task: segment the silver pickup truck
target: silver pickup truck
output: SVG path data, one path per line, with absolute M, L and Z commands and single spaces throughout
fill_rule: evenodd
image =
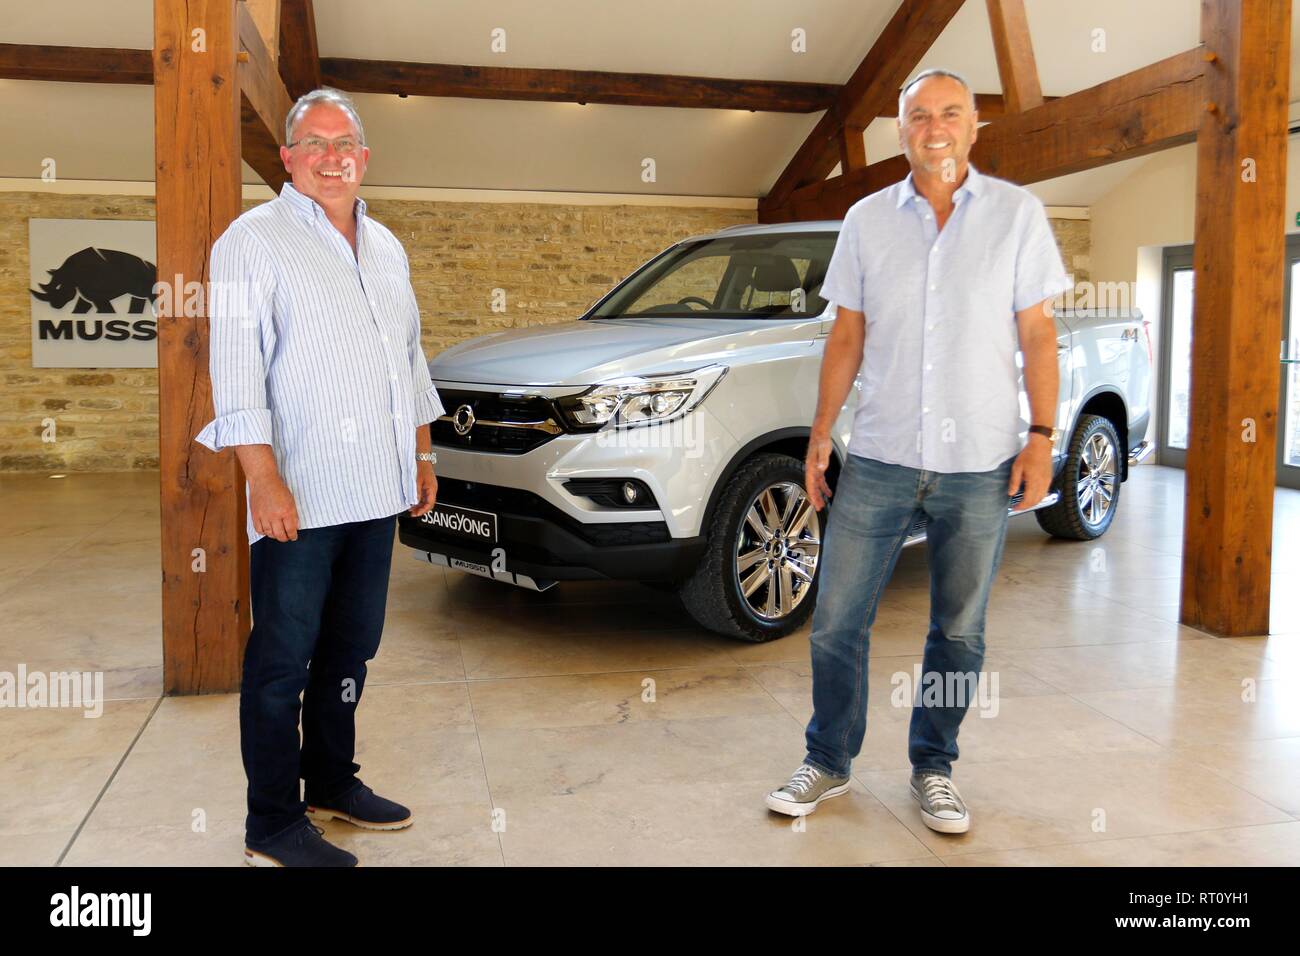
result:
M 817 397 L 820 360 L 836 309 L 819 294 L 841 223 L 830 221 L 735 227 L 674 244 L 617 285 L 576 321 L 485 334 L 447 350 L 428 364 L 448 413 L 432 425 L 440 488 L 437 507 L 419 519 L 401 516 L 399 540 L 430 563 L 541 590 L 568 579 L 625 579 L 675 592 L 702 626 L 737 638 L 760 642 L 786 635 L 806 621 L 815 600 L 825 514 L 811 509 L 803 487 L 803 458 Z M 1084 540 L 1102 536 L 1114 519 L 1129 463 L 1147 453 L 1151 356 L 1146 325 L 1138 314 L 1065 312 L 1057 317 L 1061 387 L 1053 489 L 1033 512 L 1042 528 L 1054 536 Z M 831 486 L 845 457 L 856 397 L 853 391 L 835 426 Z M 778 537 L 779 561 L 763 546 Z M 924 540 L 925 526 L 918 523 L 911 540 Z

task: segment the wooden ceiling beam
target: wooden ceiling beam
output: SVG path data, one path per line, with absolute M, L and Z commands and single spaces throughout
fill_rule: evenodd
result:
M 976 166 L 987 173 L 1022 184 L 1062 176 L 1194 141 L 1202 118 L 1201 84 L 1206 65 L 1203 49 L 1193 49 L 1026 112 L 1002 117 L 981 129 L 971 157 Z M 909 171 L 905 157 L 897 156 L 856 171 L 798 189 L 783 204 L 760 199 L 759 218 L 762 223 L 838 217 L 859 199 L 904 178 Z
M 278 61 L 280 49 L 280 31 L 281 15 L 280 0 L 238 0 L 253 21 L 266 47 L 273 65 Z
M 1007 113 L 1016 113 L 1035 108 L 1044 103 L 1023 0 L 987 0 L 987 4 L 997 63 Z
M 307 0 L 282 0 L 278 72 L 291 99 L 326 84 L 348 92 L 530 101 L 577 102 L 680 108 L 746 109 L 754 111 L 806 113 L 829 108 L 841 89 L 834 84 L 548 69 L 526 69 L 317 57 L 314 27 L 306 28 L 311 7 Z M 152 82 L 151 51 L 143 50 L 0 44 L 0 78 L 146 85 Z
M 152 84 L 154 74 L 151 50 L 143 50 L 0 43 L 0 78 L 51 81 L 143 85 Z
M 290 97 L 295 99 L 322 85 L 321 68 L 312 0 L 280 0 L 279 27 L 279 55 L 278 70 Z
M 865 130 L 861 127 L 847 126 L 841 131 L 840 154 L 840 166 L 842 174 L 867 167 L 864 136 Z
M 982 129 L 971 158 L 983 171 L 1024 185 L 1097 167 L 1194 141 L 1199 128 L 1202 109 L 1202 82 L 1206 66 L 1203 50 L 1197 47 L 1021 114 L 1008 115 Z
M 238 41 L 240 49 L 238 56 L 238 75 L 241 105 L 241 156 L 277 194 L 288 177 L 279 154 L 283 133 L 283 125 L 292 103 L 254 16 L 244 3 L 238 3 L 237 8 Z
M 323 58 L 321 65 L 323 83 L 351 92 L 532 101 L 591 103 L 684 108 L 747 109 L 754 111 L 807 113 L 828 108 L 839 90 L 830 84 L 572 70 L 495 67 L 336 58 Z
M 846 125 L 867 126 L 873 118 L 896 106 L 899 91 L 919 62 L 961 7 L 963 0 L 904 0 L 837 97 L 835 102 L 821 118 L 777 179 L 768 195 L 771 205 L 780 206 L 800 186 L 821 181 L 831 172 L 839 158 L 840 132 Z
M 278 69 L 292 98 L 326 84 L 345 91 L 512 100 L 586 102 L 673 107 L 692 107 L 789 112 L 811 112 L 826 108 L 834 99 L 840 87 L 828 84 L 542 69 L 513 69 L 475 66 L 329 58 L 318 62 L 316 73 L 302 63 L 304 49 L 315 48 L 314 28 L 304 41 L 298 27 L 289 30 L 284 23 L 302 23 L 303 0 L 285 0 L 281 9 L 281 52 Z M 153 83 L 152 51 L 142 50 L 0 43 L 0 78 L 143 85 Z
M 0 78 L 148 85 L 153 79 L 151 51 L 145 50 L 16 44 L 0 44 Z M 294 98 L 322 85 L 319 69 L 315 74 L 299 65 L 307 48 L 315 49 L 314 27 L 310 37 L 305 37 L 302 26 L 287 27 L 288 23 L 302 24 L 302 13 L 295 13 L 307 0 L 282 0 L 281 15 L 279 72 L 290 96 Z M 977 93 L 976 100 L 982 119 L 1000 116 L 1006 112 L 1004 97 L 997 93 Z M 806 84 L 822 89 L 815 97 L 799 92 L 812 105 L 809 111 L 829 108 L 842 88 L 833 84 Z M 344 61 L 345 66 L 329 76 L 337 88 L 350 92 L 368 92 L 348 85 L 349 64 L 369 61 Z M 897 117 L 896 96 L 885 101 L 878 115 L 884 118 Z M 480 98 L 510 98 L 509 89 L 480 92 Z M 432 87 L 424 91 L 406 90 L 409 95 L 463 95 L 450 92 L 442 93 Z M 443 70 L 460 71 L 484 68 L 434 64 Z M 549 70 L 537 70 L 545 87 Z M 666 100 L 661 105 L 674 106 L 682 104 Z M 391 65 L 380 61 L 372 61 L 381 66 Z M 381 89 L 376 92 L 395 92 L 390 89 Z

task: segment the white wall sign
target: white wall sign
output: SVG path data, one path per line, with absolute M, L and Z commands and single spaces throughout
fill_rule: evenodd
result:
M 151 296 L 156 278 L 155 224 L 151 221 L 29 219 L 30 293 L 32 308 L 32 366 L 38 368 L 157 367 L 156 321 Z

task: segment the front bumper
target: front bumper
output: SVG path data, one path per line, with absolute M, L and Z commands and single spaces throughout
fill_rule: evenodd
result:
M 603 579 L 670 582 L 692 571 L 706 545 L 703 537 L 672 538 L 664 521 L 637 521 L 586 523 L 577 521 L 537 495 L 517 489 L 445 478 L 439 481 L 438 502 L 496 515 L 495 541 L 472 540 L 418 518 L 404 514 L 399 517 L 399 541 L 435 564 L 462 562 L 476 567 L 464 569 L 518 583 L 543 588 L 553 581 Z M 515 580 L 516 575 L 531 579 L 527 582 Z M 430 556 L 442 556 L 448 563 Z

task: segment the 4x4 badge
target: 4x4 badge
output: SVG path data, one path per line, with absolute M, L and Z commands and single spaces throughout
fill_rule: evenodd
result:
M 458 407 L 454 413 L 453 418 L 453 426 L 457 434 L 463 436 L 469 433 L 475 422 L 475 416 L 471 407 L 467 404 Z

